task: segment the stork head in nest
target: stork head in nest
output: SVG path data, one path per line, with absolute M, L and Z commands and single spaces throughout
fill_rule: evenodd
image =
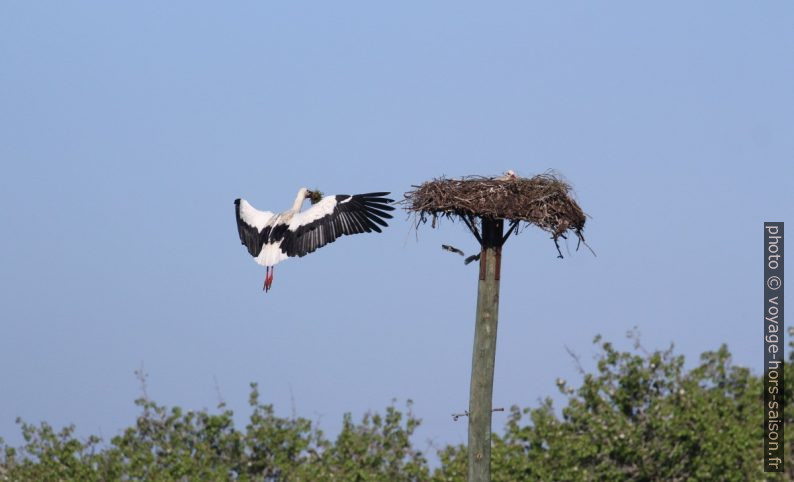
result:
M 316 189 L 312 189 L 314 190 L 307 190 L 306 194 L 306 198 L 309 199 L 312 204 L 316 204 L 317 203 L 321 200 L 323 196 L 322 192 Z
M 506 170 L 503 175 L 496 178 L 494 180 L 505 181 L 513 180 L 517 179 L 517 176 L 513 170 Z

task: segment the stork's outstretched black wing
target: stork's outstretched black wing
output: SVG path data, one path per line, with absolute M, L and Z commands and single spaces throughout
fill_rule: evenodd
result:
M 256 209 L 244 199 L 237 199 L 234 201 L 238 233 L 242 244 L 245 245 L 249 253 L 254 257 L 258 256 L 264 244 L 267 240 L 270 229 L 268 225 L 269 221 L 273 218 L 274 213 L 267 211 L 260 211 Z
M 301 257 L 335 240 L 341 236 L 375 231 L 381 232 L 380 226 L 388 226 L 385 220 L 393 217 L 388 212 L 395 208 L 389 204 L 394 201 L 385 197 L 389 192 L 377 192 L 365 194 L 326 196 L 308 210 L 294 215 L 290 221 L 280 248 L 288 256 L 296 256 Z

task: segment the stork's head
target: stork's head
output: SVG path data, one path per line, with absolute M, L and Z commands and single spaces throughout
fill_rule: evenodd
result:
M 306 198 L 309 199 L 312 204 L 316 204 L 318 202 L 322 199 L 323 195 L 321 191 L 315 189 L 313 190 L 306 189 Z

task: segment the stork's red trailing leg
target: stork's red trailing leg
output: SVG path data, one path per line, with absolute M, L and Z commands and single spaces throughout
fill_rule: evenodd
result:
M 264 290 L 268 292 L 272 285 L 273 280 L 274 268 L 273 266 L 268 266 L 270 267 L 267 267 Z
M 269 289 L 269 284 L 270 272 L 271 268 L 270 266 L 266 266 L 266 275 L 264 281 L 263 287 L 262 289 L 267 292 Z

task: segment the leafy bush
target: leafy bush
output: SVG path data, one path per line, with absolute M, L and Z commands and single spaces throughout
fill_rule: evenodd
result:
M 732 365 L 726 346 L 702 355 L 700 365 L 687 373 L 683 371 L 684 358 L 673 354 L 672 349 L 643 354 L 616 351 L 612 344 L 595 338 L 601 349 L 596 374 L 583 374 L 584 380 L 579 389 L 573 389 L 563 380 L 558 380 L 558 388 L 569 398 L 560 418 L 556 416 L 550 398 L 535 409 L 513 407 L 503 435 L 494 436 L 492 454 L 492 477 L 494 481 L 537 480 L 763 480 L 761 442 L 763 421 L 761 379 L 752 375 L 748 369 Z M 442 468 L 433 475 L 436 481 L 466 480 L 466 452 L 463 446 L 447 447 L 441 452 Z
M 599 353 L 594 374 L 580 369 L 583 381 L 577 389 L 560 379 L 557 386 L 568 400 L 559 415 L 548 398 L 536 408 L 512 407 L 504 432 L 493 436 L 492 473 L 493 481 L 543 480 L 775 480 L 762 472 L 762 380 L 747 368 L 734 366 L 727 347 L 702 354 L 698 365 L 686 372 L 683 357 L 668 350 L 647 352 L 635 337 L 634 351 L 622 352 L 597 337 Z M 432 472 L 425 455 L 413 447 L 412 436 L 421 421 L 412 414 L 410 400 L 405 413 L 390 404 L 383 413 L 368 413 L 357 423 L 346 413 L 339 436 L 330 441 L 312 421 L 300 417 L 284 418 L 276 416 L 272 405 L 260 403 L 257 385 L 252 383 L 250 397 L 251 415 L 244 429 L 235 428 L 232 411 L 221 404 L 216 413 L 161 406 L 144 396 L 135 401 L 141 411 L 134 424 L 106 443 L 95 436 L 77 440 L 72 426 L 57 431 L 45 422 L 36 426 L 19 421 L 25 444 L 17 449 L 0 442 L 0 480 L 26 481 L 67 480 L 185 480 L 294 481 L 336 480 L 351 481 L 464 481 L 466 474 L 466 449 L 461 445 L 443 447 L 438 453 L 441 465 Z M 794 389 L 794 370 L 789 360 L 785 378 L 788 394 Z M 789 468 L 794 460 L 794 454 L 789 453 Z M 789 403 L 787 414 L 794 414 Z

